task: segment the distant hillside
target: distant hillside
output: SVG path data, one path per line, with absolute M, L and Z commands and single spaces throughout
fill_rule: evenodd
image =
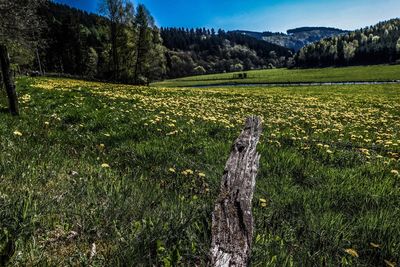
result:
M 393 19 L 387 21 L 381 22 L 375 25 L 337 36 L 324 39 L 309 45 L 303 48 L 297 53 L 296 58 L 297 66 L 302 67 L 333 66 L 356 65 L 366 65 L 392 63 L 400 63 L 400 19 Z
M 255 38 L 241 34 L 232 32 L 226 32 L 222 30 L 206 29 L 161 28 L 161 35 L 164 46 L 168 49 L 167 56 L 167 69 L 168 77 L 173 78 L 200 74 L 229 72 L 256 69 L 261 69 L 286 66 L 288 58 L 293 57 L 293 53 L 287 48 L 278 45 L 255 39 Z
M 287 31 L 287 34 L 283 33 L 263 32 L 241 31 L 233 31 L 239 33 L 253 37 L 257 39 L 261 40 L 278 45 L 286 47 L 295 51 L 299 50 L 303 47 L 307 45 L 325 38 L 331 37 L 344 34 L 348 32 L 340 29 L 324 27 L 300 27 L 302 28 L 291 29 Z

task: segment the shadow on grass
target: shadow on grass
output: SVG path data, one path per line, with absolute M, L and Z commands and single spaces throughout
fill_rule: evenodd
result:
M 0 107 L 0 113 L 9 113 L 9 109 L 8 108 Z

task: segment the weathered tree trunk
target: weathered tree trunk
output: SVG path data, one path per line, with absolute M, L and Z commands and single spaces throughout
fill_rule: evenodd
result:
M 255 180 L 258 170 L 260 155 L 255 151 L 262 131 L 261 126 L 261 118 L 254 116 L 247 118 L 244 129 L 234 144 L 229 158 L 226 164 L 223 177 L 221 183 L 221 190 L 213 212 L 212 223 L 211 265 L 212 266 L 248 266 L 251 254 L 251 250 L 253 235 L 252 201 L 255 184 Z
M 10 67 L 10 62 L 8 53 L 6 45 L 0 44 L 0 62 L 1 68 L 4 84 L 8 98 L 9 106 L 9 110 L 12 115 L 17 115 L 19 114 L 18 105 L 18 100 L 16 92 L 15 85 L 13 80 L 12 73 Z
M 0 91 L 3 90 L 3 85 L 4 85 L 3 81 L 3 77 L 1 69 L 1 61 L 0 64 Z
M 113 21 L 111 23 L 111 50 L 113 65 L 113 77 L 114 81 L 118 80 L 119 72 L 119 62 L 117 46 L 118 46 L 117 41 L 118 35 L 117 30 L 118 32 L 118 27 L 117 22 Z
M 40 75 L 43 76 L 44 74 L 42 67 L 40 58 L 38 48 L 36 48 L 36 55 L 37 61 L 39 68 Z

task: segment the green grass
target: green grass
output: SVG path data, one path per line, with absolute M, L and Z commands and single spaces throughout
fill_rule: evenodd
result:
M 205 266 L 211 239 L 210 234 L 211 214 L 226 160 L 232 143 L 239 133 L 245 116 L 249 114 L 262 115 L 264 122 L 264 133 L 259 145 L 261 159 L 253 207 L 255 219 L 255 234 L 252 258 L 252 266 L 384 266 L 386 261 L 394 263 L 400 261 L 400 177 L 396 172 L 400 167 L 400 85 L 379 85 L 278 88 L 215 88 L 209 89 L 149 88 L 57 79 L 18 79 L 18 90 L 21 100 L 21 117 L 12 117 L 5 113 L 0 114 L 0 249 L 8 243 L 15 243 L 15 252 L 8 266 L 158 266 Z M 359 258 L 346 253 L 347 248 L 355 250 Z M 267 207 L 261 207 L 259 198 L 267 199 Z M 96 244 L 96 252 L 91 258 L 90 250 Z M 194 174 L 184 173 L 189 168 Z
M 247 79 L 233 79 L 233 75 L 239 73 L 245 73 L 243 72 L 218 74 L 187 77 L 178 79 L 168 80 L 161 82 L 154 83 L 153 86 L 176 87 L 211 85 L 228 84 L 250 84 L 273 83 L 317 82 L 341 82 L 364 81 L 387 81 L 400 80 L 400 65 L 377 65 L 373 66 L 364 66 L 333 68 L 311 69 L 277 69 L 261 70 L 247 71 L 248 77 Z

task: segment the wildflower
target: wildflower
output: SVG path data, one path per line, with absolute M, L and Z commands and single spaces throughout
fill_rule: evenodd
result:
M 356 250 L 349 248 L 350 249 L 346 249 L 345 252 L 350 255 L 354 257 L 357 257 L 358 259 L 359 256 Z
M 397 170 L 393 170 L 392 169 L 391 174 L 398 175 L 399 175 L 399 171 Z
M 174 173 L 176 173 L 176 170 L 173 168 L 169 168 L 169 172 Z
M 197 176 L 201 177 L 205 177 L 207 176 L 203 173 L 201 172 L 197 174 L 199 175 Z
M 259 200 L 261 207 L 266 207 L 267 205 L 267 200 L 263 198 L 260 198 Z
M 22 136 L 22 133 L 19 131 L 17 130 L 12 133 L 16 136 Z
M 182 172 L 182 174 L 186 176 L 188 175 L 192 175 L 194 172 L 192 170 L 188 169 Z
M 381 245 L 371 242 L 370 245 L 375 248 L 380 248 L 381 246 Z
M 110 165 L 106 163 L 104 163 L 100 166 L 103 168 L 110 168 Z
M 393 263 L 387 260 L 384 260 L 384 261 L 388 267 L 396 267 L 396 263 Z
M 178 131 L 176 130 L 172 132 L 166 134 L 166 136 L 174 135 L 178 133 Z
M 46 125 L 47 127 L 50 123 L 47 121 L 43 123 Z

